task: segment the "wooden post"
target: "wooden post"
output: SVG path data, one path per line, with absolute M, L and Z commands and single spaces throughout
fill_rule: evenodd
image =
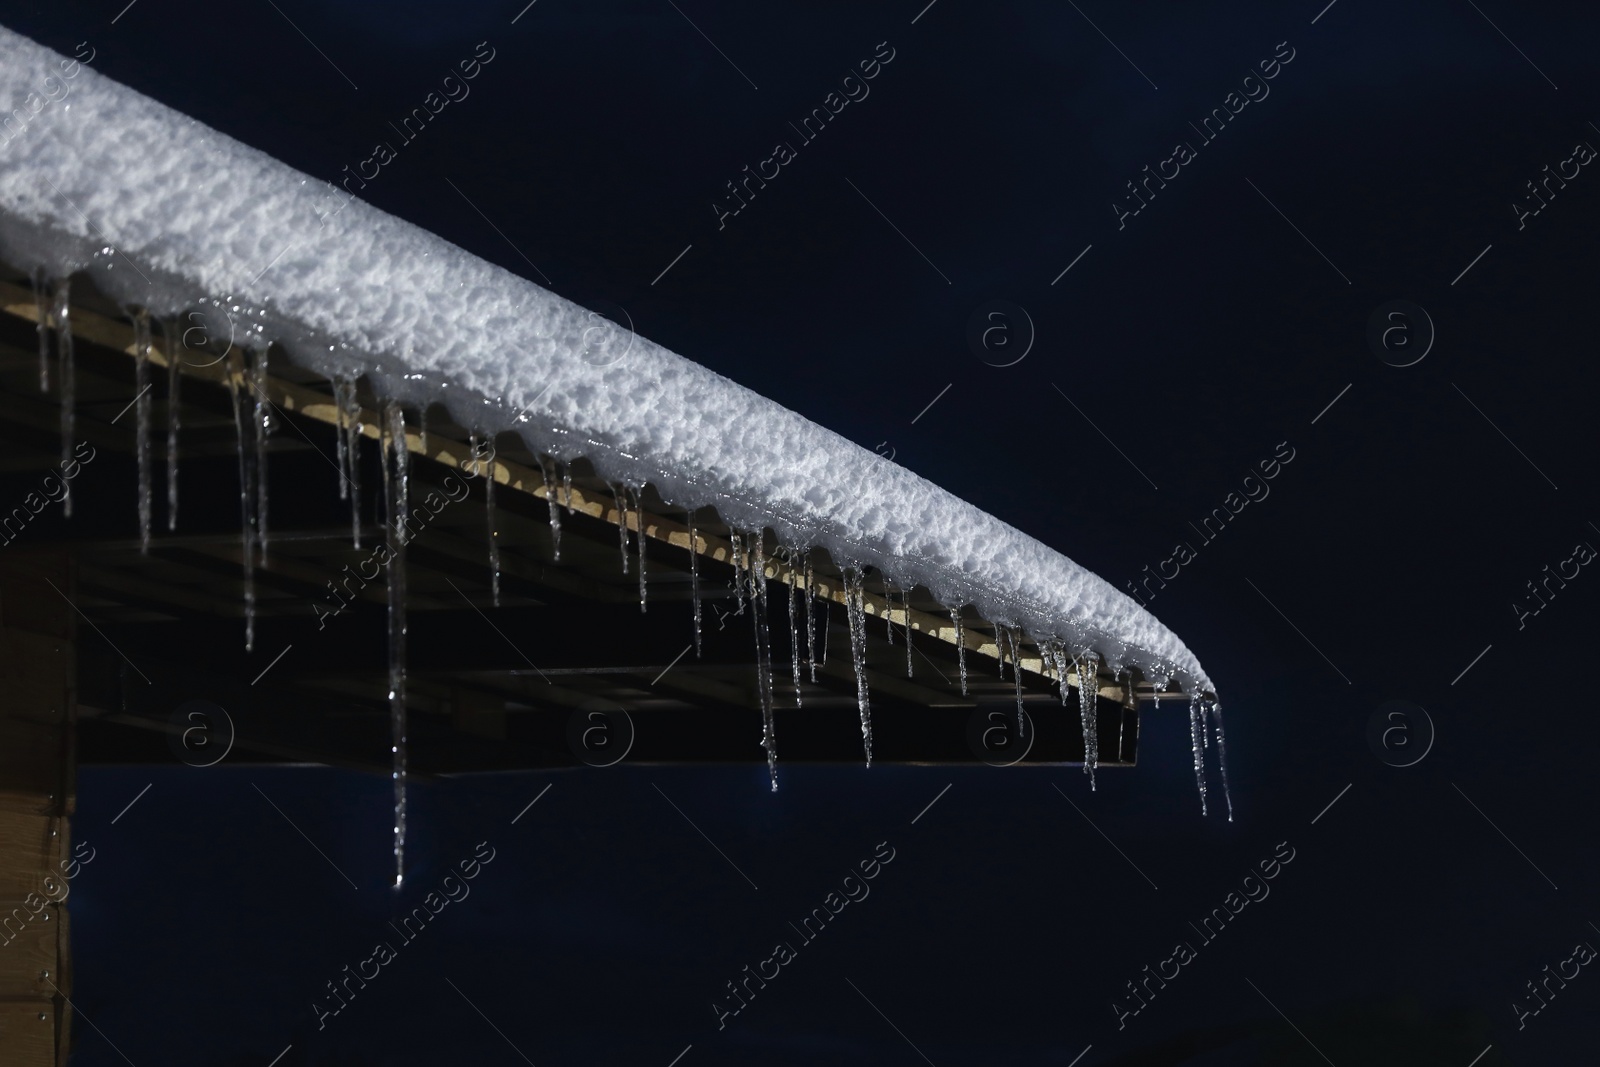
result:
M 75 803 L 75 662 L 72 563 L 64 545 L 35 549 L 9 545 L 0 547 L 0 1063 L 12 1067 L 65 1067 L 69 1046 L 71 977 L 66 900 L 70 879 L 80 869 L 71 862 L 70 819 Z

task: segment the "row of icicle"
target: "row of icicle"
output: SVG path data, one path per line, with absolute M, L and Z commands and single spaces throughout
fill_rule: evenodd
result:
M 383 523 L 390 556 L 387 573 L 391 774 L 394 794 L 393 846 L 396 887 L 403 881 L 408 777 L 406 696 L 405 515 L 408 509 L 410 452 L 403 408 L 391 401 L 384 406 L 377 429 L 382 457 Z M 256 601 L 254 571 L 268 554 L 268 441 L 277 421 L 268 392 L 266 349 L 230 350 L 223 356 L 237 439 L 246 650 L 254 650 Z M 777 744 L 764 532 L 729 531 L 737 615 L 750 614 L 754 631 L 762 736 L 773 790 L 777 789 Z M 75 372 L 68 278 L 47 285 L 43 272 L 34 272 L 41 391 L 49 390 L 53 333 L 64 467 L 74 444 Z M 819 663 L 826 664 L 829 598 L 823 597 L 823 642 L 819 660 L 813 607 L 818 601 L 818 585 L 809 550 L 779 548 L 787 600 L 795 707 L 802 706 L 801 614 L 804 618 L 806 661 L 812 683 Z M 148 552 L 152 519 L 150 356 L 153 345 L 151 316 L 135 308 L 135 448 L 138 477 L 138 518 L 141 552 Z M 1036 641 L 1046 672 L 1055 675 L 1066 705 L 1069 671 L 1077 676 L 1086 772 L 1093 790 L 1099 757 L 1095 705 L 1099 659 L 1093 650 L 1071 651 L 1062 640 Z M 350 502 L 352 545 L 361 547 L 360 442 L 365 429 L 354 379 L 333 378 L 340 497 Z M 866 594 L 862 567 L 845 567 L 841 576 L 866 764 L 872 764 L 872 728 L 866 657 Z M 178 325 L 170 319 L 161 322 L 167 357 L 167 529 L 177 529 L 180 345 Z M 1228 788 L 1221 709 L 1214 700 L 1196 695 L 1190 699 L 1191 743 L 1203 813 L 1208 809 L 1204 754 L 1215 734 L 1225 796 Z M 612 486 L 624 574 L 630 569 L 628 510 L 633 511 L 640 610 L 647 610 L 643 487 Z M 485 475 L 491 597 L 497 607 L 501 598 L 501 567 L 494 498 L 494 447 L 475 432 L 468 441 L 475 473 Z M 561 511 L 573 509 L 572 467 L 552 457 L 538 456 L 548 506 L 553 559 L 560 561 Z M 995 641 L 1002 679 L 1010 658 L 1016 693 L 1018 732 L 1024 729 L 1021 631 L 996 624 Z M 694 642 L 697 658 L 703 647 L 699 566 L 700 540 L 691 510 L 687 516 Z M 969 690 L 964 617 L 960 608 L 951 608 L 962 696 Z M 900 589 L 907 677 L 913 677 L 912 619 L 909 588 Z M 883 582 L 888 643 L 894 643 L 891 588 Z M 62 496 L 64 515 L 73 513 L 70 489 Z M 1157 675 L 1157 703 L 1168 678 Z M 426 425 L 418 427 L 426 450 Z

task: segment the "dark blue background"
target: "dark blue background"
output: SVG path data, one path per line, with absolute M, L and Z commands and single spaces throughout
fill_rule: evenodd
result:
M 1510 1006 L 1528 980 L 1597 932 L 1594 763 L 1600 740 L 1587 700 L 1598 580 L 1585 572 L 1519 632 L 1511 601 L 1595 530 L 1591 368 L 1598 178 L 1586 170 L 1520 232 L 1510 204 L 1581 139 L 1598 145 L 1593 9 L 1434 0 L 1402 8 L 1359 0 L 1322 4 L 978 5 L 952 0 L 887 4 L 569 3 L 520 4 L 182 3 L 110 3 L 6 3 L 0 22 L 65 52 L 89 40 L 97 69 L 322 179 L 356 163 L 482 39 L 497 57 L 361 195 L 475 253 L 581 301 L 622 304 L 641 332 L 920 472 L 1121 585 L 1160 560 L 1282 440 L 1297 458 L 1150 606 L 1204 662 L 1227 707 L 1236 822 L 1199 818 L 1181 705 L 1147 714 L 1139 768 L 1102 774 L 1095 794 L 1076 770 L 788 769 L 775 797 L 760 771 L 631 768 L 453 781 L 417 789 L 415 877 L 398 902 L 386 888 L 387 782 L 320 769 L 86 769 L 74 833 L 98 850 L 72 888 L 79 1062 L 186 1063 L 280 1064 L 523 1062 L 445 980 L 448 976 L 533 1063 L 658 1063 L 775 1063 L 923 1063 L 847 978 L 934 1064 L 1069 1064 L 1122 1064 L 1323 1063 L 1426 1063 L 1495 1065 L 1593 1063 L 1600 978 L 1585 973 L 1520 1033 Z M 367 955 L 388 919 L 483 839 L 499 851 L 473 889 L 320 1034 L 309 1004 L 336 970 Z M 872 890 L 721 1033 L 710 1000 L 884 839 L 898 850 Z M 1298 850 L 1272 890 L 1121 1032 L 1109 1003 L 1282 840 Z M 871 88 L 719 232 L 712 201 L 883 40 L 897 51 Z M 1285 40 L 1294 62 L 1123 231 L 1110 205 Z M 1428 759 L 1403 771 L 1379 763 L 1363 736 L 1372 709 L 1396 697 L 1426 706 L 1439 731 Z M 1387 367 L 1363 341 L 1372 309 L 1401 297 L 1428 309 L 1439 339 L 1419 365 Z M 1016 367 L 987 367 L 964 343 L 968 315 L 991 298 L 1025 306 L 1039 340 Z M 354 890 L 249 786 L 257 783 L 360 887 Z M 761 887 L 755 891 L 651 787 L 655 782 Z M 509 822 L 550 778 L 555 786 L 514 828 Z M 154 787 L 115 827 L 109 821 L 152 778 Z M 909 822 L 948 782 L 955 785 L 915 827 Z

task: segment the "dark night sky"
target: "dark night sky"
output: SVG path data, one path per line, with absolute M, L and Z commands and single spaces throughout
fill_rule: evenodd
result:
M 1183 5 L 888 3 L 535 2 L 431 4 L 139 2 L 49 2 L 0 6 L 2 23 L 66 53 L 89 41 L 96 69 L 321 179 L 338 180 L 485 39 L 495 59 L 361 194 L 396 214 L 578 301 L 621 304 L 642 333 L 918 471 L 1121 585 L 1189 540 L 1200 552 L 1149 605 L 1199 655 L 1226 704 L 1236 821 L 1199 815 L 1181 706 L 1147 712 L 1139 767 L 1102 774 L 1095 794 L 1077 769 L 790 768 L 774 797 L 761 769 L 631 768 L 455 780 L 418 789 L 413 880 L 398 904 L 386 888 L 387 782 L 318 768 L 86 769 L 74 835 L 97 851 L 73 885 L 78 1063 L 254 1064 L 301 1064 L 508 1063 L 572 1063 L 701 1064 L 1054 1064 L 1132 1064 L 1471 1063 L 1591 1064 L 1600 1034 L 1600 975 L 1586 969 L 1519 1032 L 1511 1005 L 1528 981 L 1600 937 L 1594 768 L 1600 731 L 1584 701 L 1600 579 L 1584 571 L 1520 629 L 1512 603 L 1598 529 L 1590 367 L 1600 177 L 1584 168 L 1521 230 L 1512 205 L 1583 140 L 1599 147 L 1594 10 L 1454 1 Z M 486 839 L 497 852 L 472 888 L 320 1033 L 309 1005 L 341 967 L 365 957 L 393 917 Z M 897 858 L 723 1031 L 708 1004 L 884 840 Z M 1283 841 L 1296 851 L 1271 888 L 1121 1031 L 1110 1004 Z M 712 204 L 883 41 L 893 61 L 721 231 Z M 1394 698 L 1426 707 L 1438 731 L 1426 760 L 1402 770 L 1381 763 L 1365 738 L 1373 709 Z M 964 340 L 970 315 L 997 298 L 1026 308 L 1038 339 L 1015 367 L 986 366 Z M 1402 298 L 1426 308 L 1438 338 L 1418 364 L 1387 366 L 1364 339 L 1373 309 Z M 1283 441 L 1295 458 L 1211 545 L 1190 530 Z M 1210 144 L 1192 129 L 1257 66 L 1293 48 L 1293 58 Z M 1185 140 L 1196 157 L 1122 229 L 1112 205 Z M 727 862 L 652 787 L 693 817 Z

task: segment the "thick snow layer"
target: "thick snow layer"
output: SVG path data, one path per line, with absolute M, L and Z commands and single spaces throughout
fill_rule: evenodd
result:
M 487 431 L 517 429 L 532 448 L 565 458 L 584 455 L 606 476 L 635 485 L 650 482 L 673 504 L 715 506 L 725 521 L 742 528 L 771 527 L 786 543 L 824 546 L 838 563 L 876 566 L 900 584 L 921 583 L 946 604 L 971 603 L 986 619 L 1024 627 L 1035 639 L 1054 636 L 1203 693 L 1214 687 L 1178 637 L 1127 596 L 1055 551 L 927 481 L 782 407 L 595 314 L 0 27 L 0 258 L 23 270 L 42 265 L 53 277 L 87 269 L 112 297 L 168 315 L 201 308 L 214 328 L 245 344 L 278 343 L 295 361 L 325 373 L 367 373 L 384 394 L 411 403 L 442 400 L 460 423 Z

